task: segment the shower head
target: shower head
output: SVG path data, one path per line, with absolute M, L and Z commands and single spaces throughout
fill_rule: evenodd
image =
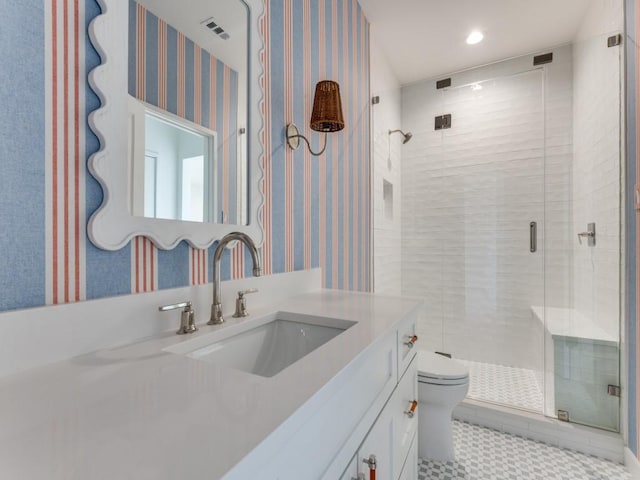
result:
M 393 134 L 394 133 L 398 133 L 402 134 L 403 138 L 402 143 L 405 144 L 409 142 L 413 136 L 411 132 L 404 133 L 402 130 L 389 130 L 389 135 Z

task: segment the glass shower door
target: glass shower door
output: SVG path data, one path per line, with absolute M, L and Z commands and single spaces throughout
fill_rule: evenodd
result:
M 610 35 L 599 35 L 578 41 L 572 46 L 573 62 L 573 146 L 571 196 L 572 221 L 566 233 L 572 252 L 572 304 L 567 308 L 558 308 L 548 297 L 545 313 L 547 327 L 545 340 L 547 381 L 546 414 L 564 420 L 619 432 L 620 402 L 620 377 L 621 213 L 621 76 L 622 46 L 608 46 Z M 547 284 L 551 281 L 551 271 L 547 271 Z
M 434 141 L 439 140 L 438 162 L 432 165 L 425 190 L 430 192 L 430 204 L 425 206 L 432 221 L 429 232 L 439 238 L 442 250 L 439 256 L 442 280 L 443 351 L 469 365 L 471 379 L 469 397 L 476 399 L 543 413 L 543 320 L 532 313 L 544 306 L 545 146 L 544 70 L 538 69 L 475 82 L 442 91 L 442 115 L 449 115 L 434 134 Z

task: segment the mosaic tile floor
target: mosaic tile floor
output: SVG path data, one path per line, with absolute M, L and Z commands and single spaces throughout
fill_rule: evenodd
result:
M 419 480 L 631 480 L 630 474 L 620 465 L 604 460 L 537 442 L 512 435 L 458 421 L 453 421 L 456 462 L 444 462 L 421 461 L 419 468 Z
M 543 410 L 544 400 L 541 388 L 542 380 L 536 371 L 527 369 L 456 359 L 469 368 L 470 374 L 470 388 L 467 396 L 471 398 L 541 413 Z

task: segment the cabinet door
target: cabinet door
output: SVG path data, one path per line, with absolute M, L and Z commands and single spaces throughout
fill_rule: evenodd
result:
M 399 480 L 418 480 L 418 464 L 417 433 L 413 440 L 401 474 L 400 475 Z
M 358 470 L 363 476 L 364 480 L 389 480 L 394 479 L 395 463 L 396 433 L 395 422 L 398 417 L 391 414 L 393 409 L 385 408 L 380 415 L 364 441 L 358 453 Z M 376 469 L 375 478 L 371 474 L 369 466 L 365 462 L 374 454 L 376 461 Z

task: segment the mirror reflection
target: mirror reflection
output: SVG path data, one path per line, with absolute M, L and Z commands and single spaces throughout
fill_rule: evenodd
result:
M 134 216 L 202 222 L 246 225 L 247 221 L 247 192 L 248 170 L 246 157 L 248 13 L 245 4 L 239 0 L 224 0 L 213 2 L 198 0 L 175 2 L 171 0 L 129 0 L 129 150 L 131 211 Z
M 135 216 L 202 222 L 213 222 L 216 209 L 216 199 L 211 195 L 214 190 L 216 169 L 216 133 L 198 125 L 135 100 L 130 100 L 131 104 L 129 109 L 132 113 L 132 129 L 134 142 L 131 149 L 133 153 L 131 159 L 133 187 L 132 198 L 132 210 Z

